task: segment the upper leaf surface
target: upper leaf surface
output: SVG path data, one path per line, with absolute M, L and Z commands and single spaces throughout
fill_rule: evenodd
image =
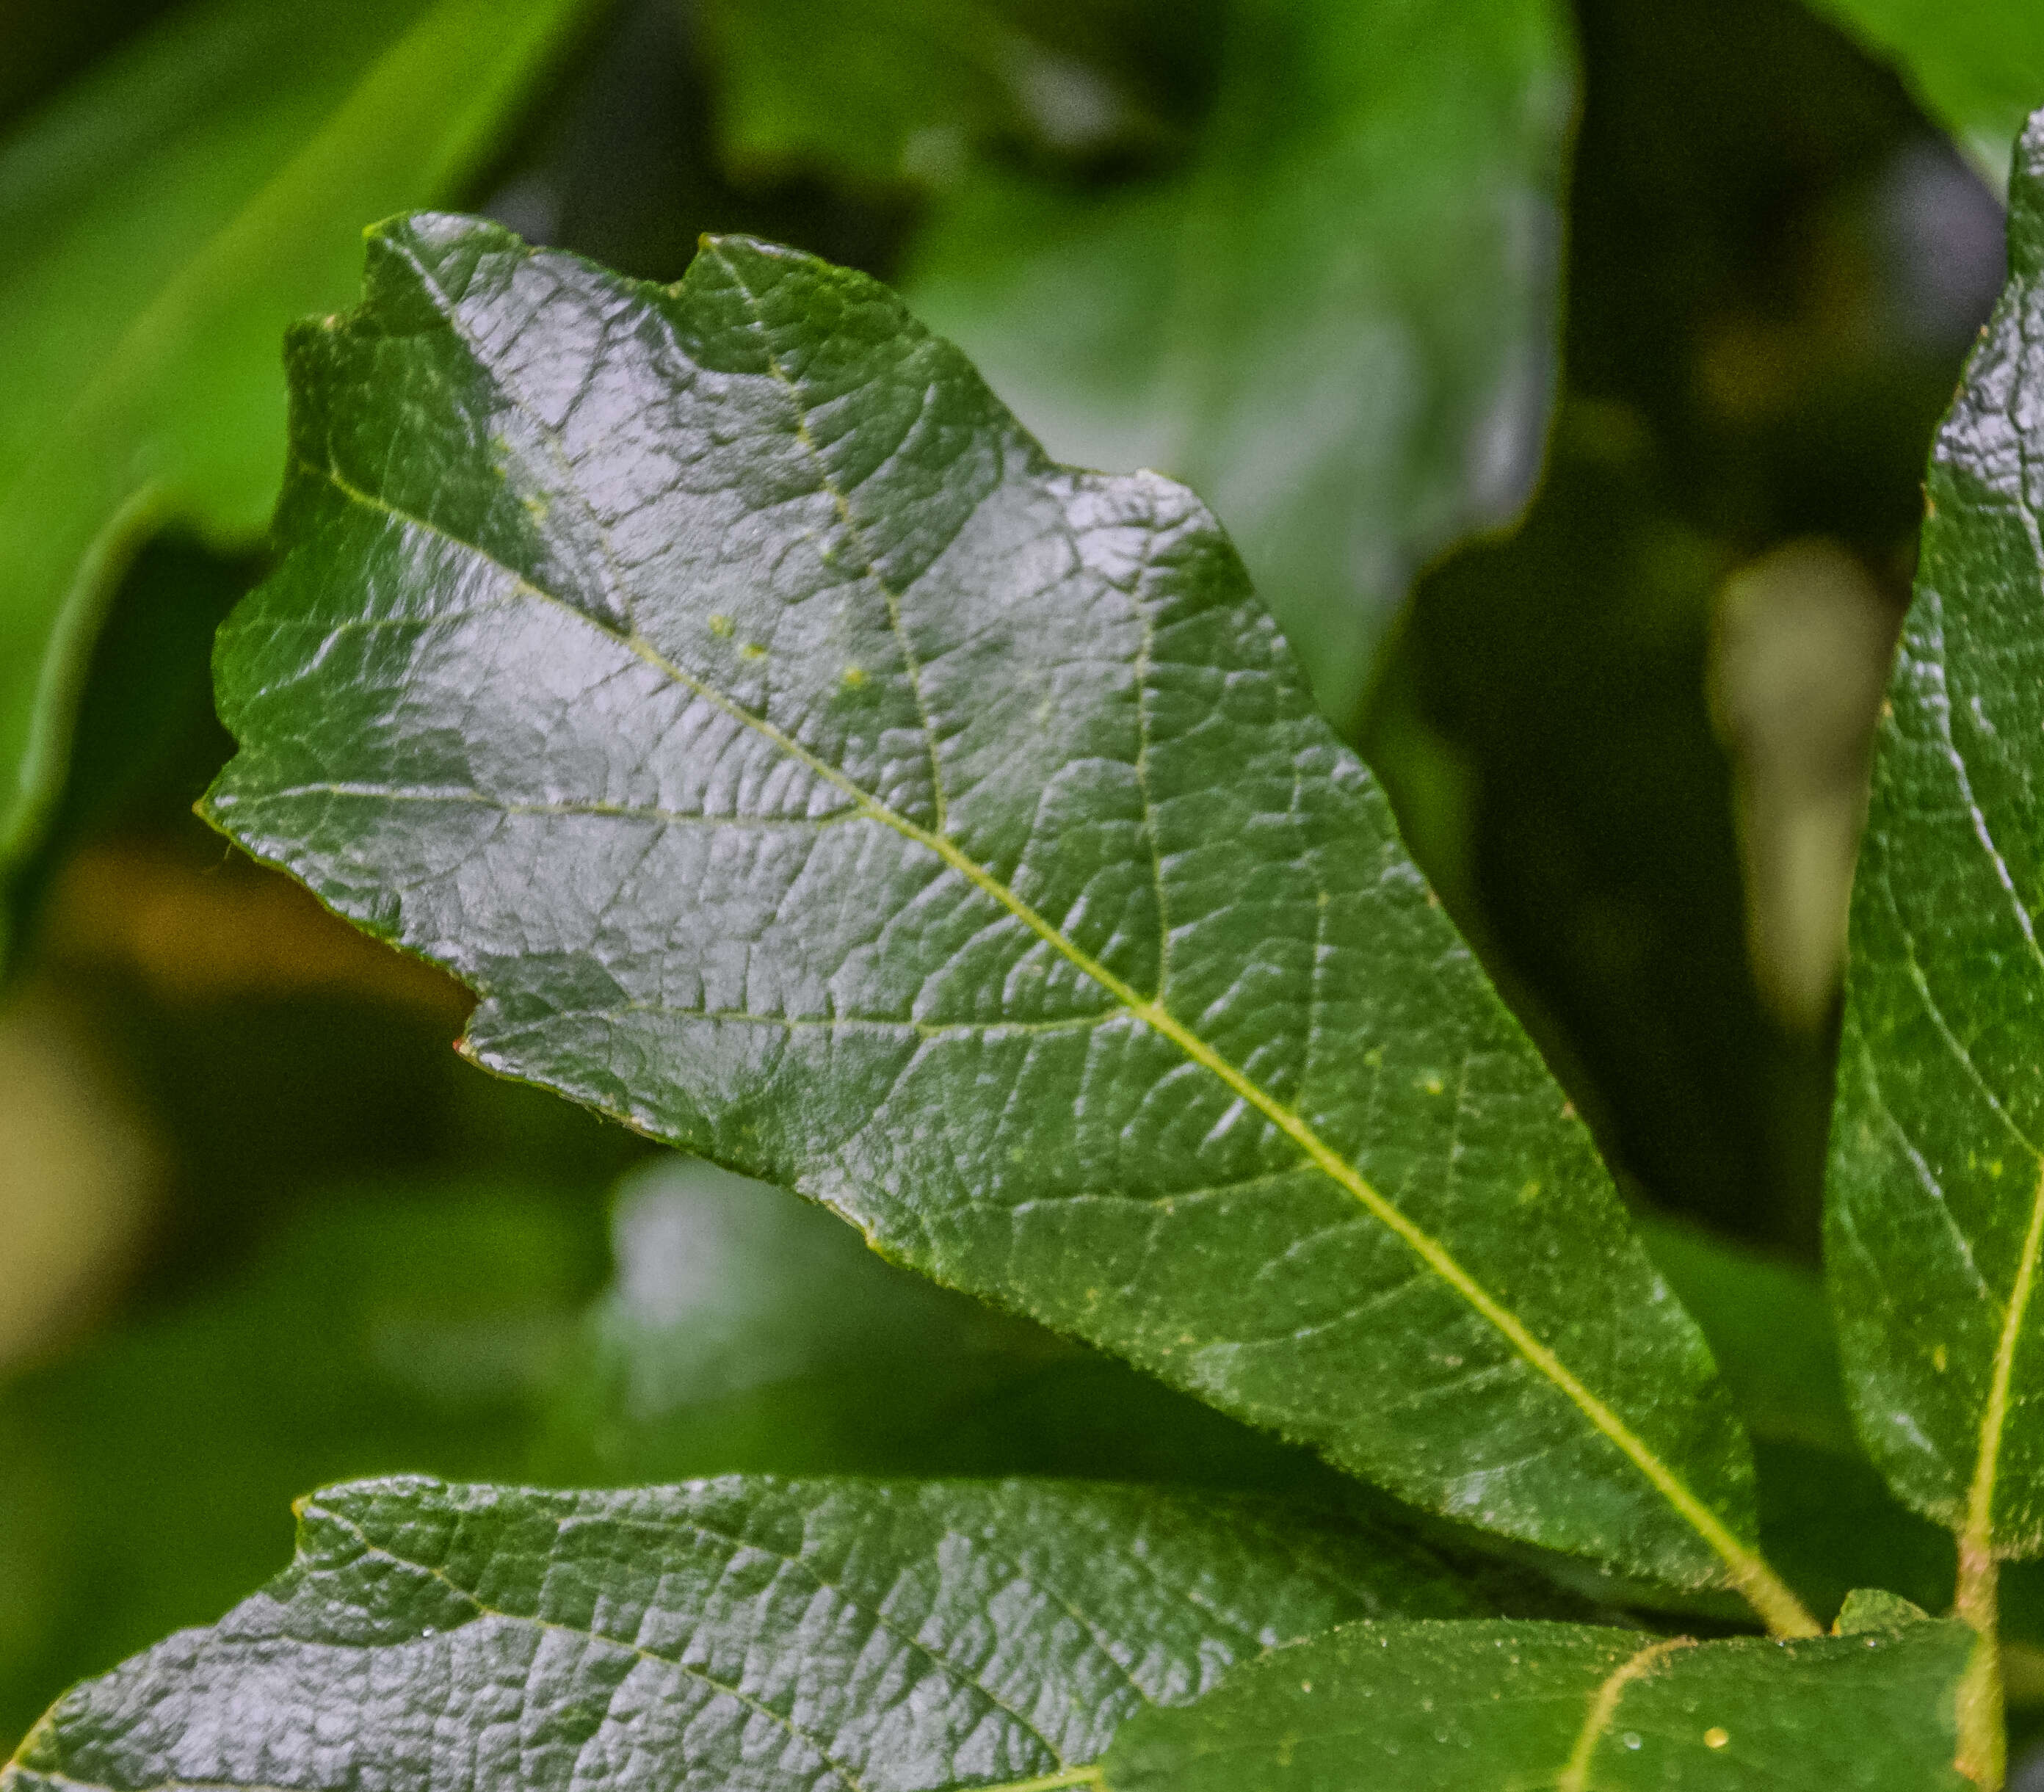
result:
M 425 218 L 375 237 L 363 309 L 293 338 L 294 444 L 279 570 L 223 630 L 216 669 L 223 715 L 243 746 L 209 799 L 217 823 L 369 928 L 444 962 L 483 994 L 465 1049 L 733 1168 L 803 1190 L 855 1221 L 886 1254 L 1115 1349 L 1229 1411 L 1282 1429 L 1422 1505 L 1683 1585 L 1755 1585 L 1748 1455 L 1699 1336 L 1639 1249 L 1584 1130 L 1408 860 L 1378 787 L 1323 722 L 1226 540 L 1190 493 L 1153 474 L 1112 478 L 1053 466 L 964 363 L 871 281 L 791 252 L 729 240 L 705 251 L 677 289 L 641 286 L 468 221 Z
M 1918 1509 L 2008 1553 L 2031 1554 L 2044 1547 L 2044 1308 L 2034 1299 L 2044 1222 L 2044 949 L 2038 937 L 2044 896 L 2044 115 L 2019 144 L 2010 219 L 2011 278 L 1939 435 L 1931 463 L 1919 572 L 1877 739 L 1869 817 L 1854 884 L 1846 1007 L 1829 1168 L 1827 1256 L 1850 1389 L 1867 1445 L 1903 1497 Z
M 1957 1623 L 1924 1621 L 1867 1634 L 1782 1643 L 1749 1639 L 1700 1644 L 1608 1629 L 1508 1622 L 1357 1625 L 1269 1656 L 1233 1674 L 1217 1693 L 1187 1709 L 1144 1714 L 1124 1726 L 1102 1764 L 1102 1783 L 1115 1792 L 1463 1792 L 1478 1787 L 1540 1792 L 1931 1792 L 1968 1785 L 1954 1769 L 1955 1689 L 1972 1646 L 1972 1633 Z
M 1980 171 L 1998 192 L 2009 172 L 2008 148 L 2031 109 L 2044 103 L 2044 9 L 1999 0 L 1816 0 L 1817 10 L 1830 14 L 1873 50 L 1893 60 L 1923 108 L 1965 148 Z
M 1523 501 L 1537 467 L 1554 364 L 1560 195 L 1575 83 L 1566 10 L 1548 0 L 1236 0 L 1224 8 L 1218 96 L 1180 171 L 1109 189 L 1029 178 L 989 161 L 938 201 L 912 249 L 905 289 L 920 314 L 960 344 L 1054 455 L 1089 466 L 1159 468 L 1192 484 L 1224 516 L 1329 715 L 1345 721 L 1358 711 L 1377 643 L 1420 565 L 1462 535 L 1504 520 Z
M 59 1702 L 0 1776 L 0 1792 L 136 1792 L 169 1784 L 318 1792 L 363 1786 L 569 1789 L 589 1784 L 740 1792 L 921 1792 L 1052 1775 L 1096 1759 L 1126 1716 L 1201 1696 L 1234 1662 L 1347 1619 L 1470 1610 L 1472 1601 L 1424 1558 L 1274 1502 L 1053 1483 L 901 1484 L 728 1479 L 624 1492 L 561 1494 L 445 1485 L 414 1478 L 335 1488 L 305 1503 L 294 1567 L 209 1630 L 185 1631 Z
M 79 681 L 106 597 L 142 534 L 177 520 L 222 543 L 253 544 L 273 504 L 284 447 L 285 397 L 276 341 L 293 318 L 344 303 L 352 291 L 362 227 L 397 209 L 451 197 L 493 147 L 504 121 L 589 0 L 375 0 L 344 7 L 280 7 L 267 0 L 220 0 L 182 11 L 0 147 L 0 229 L 10 247 L 0 276 L 0 363 L 9 373 L 0 413 L 0 886 L 28 849 L 61 781 Z

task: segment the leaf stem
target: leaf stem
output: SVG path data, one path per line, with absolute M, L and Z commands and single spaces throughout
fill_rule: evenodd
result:
M 1969 1502 L 1968 1521 L 1958 1540 L 1958 1569 L 1954 1614 L 1976 1630 L 1977 1640 L 1957 1694 L 1958 1770 L 1988 1792 L 2000 1792 L 2006 1772 L 2005 1699 L 1998 1633 L 1998 1563 L 1992 1538 L 1992 1498 L 1999 1427 L 1984 1437 L 1981 1464 Z M 2005 1391 L 1998 1361 L 1996 1386 Z
M 1958 1693 L 1959 1769 L 1984 1788 L 2000 1789 L 2005 1775 L 2004 1696 L 1998 1636 L 1998 1559 L 1995 1546 L 1993 1510 L 2000 1450 L 2011 1403 L 2015 1359 L 2033 1295 L 2040 1253 L 2044 1253 L 2044 1166 L 2041 1169 L 1996 1349 L 1981 1427 L 1979 1450 L 1963 1527 L 1958 1534 L 1954 1615 L 1971 1625 L 1980 1638 Z
M 1996 1564 L 1990 1556 L 1983 1576 L 1967 1585 L 1962 1556 L 1961 1602 L 1957 1614 L 1979 1628 L 1978 1614 L 1984 1610 L 1986 1627 L 1981 1629 L 1957 1694 L 1958 1749 L 1954 1766 L 1987 1792 L 2000 1792 L 2006 1773 L 2006 1740 L 2004 1689 L 2000 1650 L 1994 1626 L 1996 1606 Z

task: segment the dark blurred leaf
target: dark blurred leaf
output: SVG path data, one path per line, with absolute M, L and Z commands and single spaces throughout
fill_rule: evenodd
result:
M 1971 1632 L 1952 1622 L 1917 1621 L 1854 1636 L 1796 1640 L 1655 1639 L 1618 1629 L 1504 1622 L 1352 1625 L 1239 1669 L 1216 1693 L 1187 1709 L 1143 1713 L 1124 1726 L 1102 1762 L 1101 1786 L 1125 1792 L 1489 1792 L 1490 1788 L 1617 1792 L 1959 1792 L 1968 1785 L 1954 1770 L 1954 1692 L 1973 1644 Z
M 0 1736 L 18 1733 L 58 1689 L 182 1625 L 206 1621 L 275 1567 L 290 1547 L 286 1504 L 306 1487 L 336 1476 L 405 1469 L 509 1477 L 524 1471 L 543 1399 L 602 1261 L 598 1205 L 499 1181 L 453 1188 L 385 1189 L 334 1197 L 273 1235 L 241 1272 L 0 1391 Z
M 1566 396 L 1543 485 L 1527 526 L 1506 544 L 1475 544 L 1424 578 L 1398 639 L 1366 749 L 1450 907 L 1473 931 L 1610 1154 L 1662 1204 L 1814 1262 L 1834 1058 L 1830 1012 L 1813 1031 L 1791 1030 L 1755 987 L 1732 783 L 1705 695 L 1708 649 L 1728 577 L 1790 540 L 1849 550 L 1898 621 L 1919 516 L 1923 462 L 1965 350 L 2000 282 L 2000 227 L 1993 201 L 1909 106 L 1897 81 L 1792 0 L 1580 0 L 1586 88 L 1570 186 Z M 1439 751 L 1393 750 L 1384 732 L 1431 735 Z
M 392 211 L 457 193 L 490 154 L 504 124 L 592 0 L 373 0 L 344 7 L 275 6 L 270 0 L 210 0 L 174 15 L 0 144 L 0 232 L 11 248 L 0 282 L 0 357 L 10 382 L 0 416 L 0 887 L 33 845 L 63 779 L 84 670 L 107 598 L 141 539 L 170 521 L 190 525 L 214 545 L 246 546 L 259 537 L 274 497 L 283 455 L 283 392 L 276 343 L 286 322 L 342 301 L 352 285 L 361 227 Z
M 1877 54 L 1893 61 L 1927 111 L 1958 140 L 1997 192 L 2005 185 L 2009 172 L 2009 147 L 2030 112 L 2044 103 L 2044 10 L 2026 0 L 1809 0 L 1816 10 L 1834 18 Z
M 1454 538 L 1512 515 L 1536 467 L 1553 364 L 1559 185 L 1573 83 L 1566 25 L 1546 1 L 1239 0 L 1226 21 L 1220 94 L 1182 173 L 1097 191 L 982 164 L 937 205 L 911 254 L 903 285 L 919 313 L 959 343 L 1055 457 L 1085 466 L 1158 468 L 1192 483 L 1225 520 L 1331 718 L 1354 718 L 1377 640 L 1419 564 Z
M 294 1567 L 210 1630 L 181 1635 L 63 1701 L 0 1779 L 0 1792 L 56 1792 L 83 1783 L 296 1789 L 467 1782 L 567 1791 L 596 1771 L 624 1792 L 675 1786 L 800 1792 L 831 1784 L 876 1792 L 925 1792 L 1028 1778 L 1043 1791 L 1100 1754 L 1129 1713 L 1199 1698 L 1236 1661 L 1347 1618 L 1485 1610 L 1427 1556 L 1366 1530 L 1272 1502 L 1074 1484 L 730 1480 L 630 1492 L 551 1494 L 404 1479 L 333 1489 L 305 1502 Z

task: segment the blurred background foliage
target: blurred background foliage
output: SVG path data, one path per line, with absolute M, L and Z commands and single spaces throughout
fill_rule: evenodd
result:
M 189 807 L 230 750 L 209 703 L 211 631 L 263 570 L 262 519 L 282 448 L 276 343 L 286 317 L 348 302 L 361 225 L 400 205 L 460 205 L 647 278 L 678 277 L 705 230 L 773 236 L 895 281 L 1063 459 L 1176 473 L 1216 504 L 1308 666 L 1324 708 L 1385 777 L 1417 855 L 1556 1063 L 1716 1346 L 1758 1435 L 1769 1547 L 1819 1604 L 1872 1579 L 1941 1602 L 1950 1543 L 1889 1502 L 1853 1445 L 1812 1271 L 1845 912 L 1872 718 L 1909 580 L 1928 439 L 2003 271 L 1999 182 L 2016 121 L 2044 97 L 2044 14 L 1985 0 L 388 0 L 311 15 L 280 0 L 0 0 L 0 1744 L 63 1687 L 179 1625 L 209 1620 L 287 1556 L 290 1498 L 328 1479 L 388 1470 L 605 1484 L 732 1469 L 1085 1475 L 1264 1487 L 1362 1500 L 1311 1460 L 1080 1348 L 895 1271 L 827 1216 L 463 1066 L 448 1049 L 467 1000 L 440 974 L 375 948 L 206 832 Z M 2015 1576 L 2012 1628 L 2044 1641 L 2044 1588 Z

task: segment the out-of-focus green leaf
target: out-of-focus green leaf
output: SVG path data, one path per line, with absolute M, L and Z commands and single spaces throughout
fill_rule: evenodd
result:
M 601 1267 L 599 1210 L 581 1202 L 495 1181 L 469 1187 L 339 1193 L 279 1231 L 221 1284 L 0 1389 L 0 1739 L 17 1735 L 58 1690 L 180 1626 L 207 1621 L 286 1559 L 290 1543 L 286 1503 L 306 1486 L 338 1475 L 412 1469 L 511 1477 L 524 1473 L 544 1399 Z
M 1919 1621 L 1857 1635 L 1785 1643 L 1750 1639 L 1701 1643 L 1608 1629 L 1506 1622 L 1359 1624 L 1271 1655 L 1231 1675 L 1216 1693 L 1186 1709 L 1143 1713 L 1124 1726 L 1102 1762 L 1099 1785 L 1114 1792 L 1958 1792 L 1968 1784 L 1954 1769 L 1954 1690 L 1973 1645 L 1971 1632 L 1952 1622 Z
M 1854 1455 L 1858 1448 L 1846 1403 L 1835 1332 L 1819 1276 L 1788 1261 L 1762 1255 L 1687 1226 L 1646 1220 L 1640 1224 L 1642 1238 L 1657 1265 L 1704 1332 L 1742 1420 L 1754 1435 Z
M 482 994 L 464 1049 L 483 1065 L 557 1088 L 692 1150 L 825 1200 L 897 1260 L 1111 1349 L 1234 1414 L 1287 1433 L 1417 1506 L 1681 1587 L 1737 1588 L 1785 1629 L 1808 1622 L 1754 1554 L 1750 1458 L 1701 1340 L 1635 1241 L 1586 1133 L 1412 865 L 1370 774 L 1327 728 L 1211 516 L 1171 482 L 1055 467 L 971 371 L 871 280 L 740 239 L 712 244 L 677 287 L 640 286 L 467 220 L 423 217 L 373 237 L 364 307 L 293 336 L 294 469 L 282 514 L 286 559 L 221 632 L 216 683 L 240 750 L 208 799 L 215 823 L 367 929 L 445 963 Z
M 277 343 L 287 322 L 343 302 L 352 286 L 363 227 L 392 211 L 454 194 L 474 175 L 589 0 L 369 0 L 343 7 L 279 6 L 267 0 L 213 0 L 178 13 L 0 144 L 0 363 L 8 371 L 0 420 L 0 886 L 10 878 L 60 787 L 83 673 L 106 599 L 139 541 L 170 520 L 186 524 L 216 546 L 248 546 L 260 536 L 282 470 L 285 401 Z
M 1155 132 L 1155 123 L 1099 67 L 1102 37 L 1112 38 L 1119 8 L 1095 1 L 1048 7 L 1017 0 L 718 0 L 706 9 L 717 65 L 721 133 L 726 156 L 738 171 L 814 170 L 875 183 L 941 184 L 956 178 L 979 151 L 1005 141 L 1056 151 L 1098 152 L 1113 142 Z
M 1961 144 L 1996 191 L 2001 191 L 2010 174 L 2009 146 L 2031 111 L 2044 103 L 2044 10 L 2025 0 L 1810 0 L 1817 10 L 1835 19 L 1875 54 L 1894 63 L 1924 109 Z
M 672 1157 L 635 1172 L 620 1191 L 614 1227 L 616 1280 L 591 1312 L 578 1348 L 564 1364 L 534 1472 L 547 1483 L 609 1485 L 680 1479 L 731 1471 L 945 1475 L 1039 1474 L 1310 1491 L 1339 1500 L 1354 1490 L 1308 1454 L 1241 1426 L 1128 1367 L 889 1264 L 824 1209 L 697 1161 Z
M 938 203 L 912 251 L 904 288 L 920 315 L 962 346 L 1020 418 L 1060 460 L 1105 468 L 1155 467 L 1188 482 L 1224 516 L 1329 716 L 1347 723 L 1358 710 L 1377 640 L 1420 562 L 1463 533 L 1502 522 L 1523 501 L 1538 459 L 1554 362 L 1558 200 L 1573 87 L 1567 26 L 1550 0 L 1242 0 L 1228 10 L 1220 94 L 1186 167 L 1166 178 L 1093 190 L 985 165 Z
M 209 1630 L 184 1633 L 60 1701 L 0 1776 L 0 1792 L 192 1785 L 318 1792 L 359 1786 L 470 1784 L 569 1790 L 597 1775 L 616 1788 L 732 1788 L 733 1792 L 919 1792 L 1057 1777 L 1097 1757 L 1129 1713 L 1199 1698 L 1236 1661 L 1348 1618 L 1481 1610 L 1481 1602 L 1397 1543 L 1272 1502 L 1051 1482 L 884 1483 L 730 1479 L 624 1492 L 552 1494 L 405 1479 L 335 1488 L 303 1502 L 294 1567 Z
M 2044 903 L 2044 111 L 2020 139 L 2010 200 L 2011 278 L 1940 433 L 1931 464 L 1920 567 L 1877 737 L 1869 816 L 1853 891 L 1850 959 L 1827 1188 L 1827 1253 L 1852 1403 L 1868 1450 L 1906 1502 L 1963 1536 L 1976 1560 L 2044 1552 L 2044 1307 L 2034 1299 L 2044 1244 L 2044 954 L 2037 934 Z

